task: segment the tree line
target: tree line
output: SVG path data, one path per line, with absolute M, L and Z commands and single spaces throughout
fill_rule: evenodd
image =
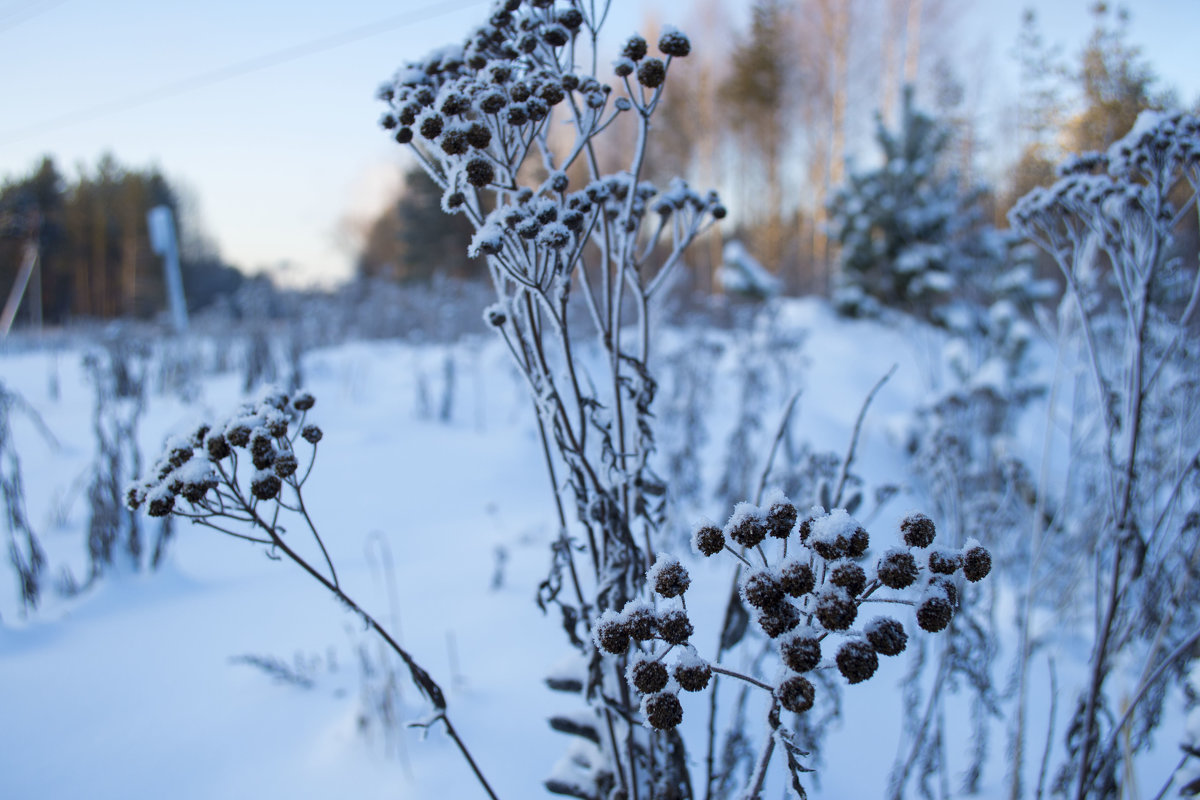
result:
M 1066 153 L 1100 150 L 1127 132 L 1140 112 L 1178 104 L 1128 36 L 1129 13 L 1099 1 L 1090 8 L 1092 31 L 1082 51 L 1069 57 L 1046 41 L 1033 10 L 1023 12 L 1019 36 L 1009 52 L 1020 72 L 1021 95 L 994 135 L 1014 144 L 1002 185 L 986 186 L 979 180 L 981 155 L 1000 143 L 986 140 L 977 93 L 957 72 L 949 44 L 956 36 L 955 4 L 944 0 L 754 0 L 745 30 L 736 34 L 719 0 L 702 0 L 686 25 L 696 43 L 692 56 L 672 67 L 679 75 L 664 97 L 647 166 L 653 181 L 681 174 L 697 185 L 720 187 L 733 212 L 721 233 L 746 240 L 756 257 L 778 274 L 790 290 L 829 293 L 834 287 L 840 245 L 830 233 L 830 202 L 849 179 L 853 154 L 865 158 L 878 122 L 896 126 L 905 87 L 913 87 L 918 104 L 949 132 L 937 171 L 958 181 L 964 193 L 973 192 L 998 226 L 1013 203 L 1033 187 L 1053 182 L 1054 166 Z M 365 230 L 358 262 L 359 275 L 421 281 L 437 270 L 460 278 L 482 274 L 483 265 L 468 260 L 461 245 L 471 234 L 462 217 L 440 214 L 438 189 L 414 166 L 393 203 Z M 692 256 L 694 286 L 709 290 L 722 248 L 715 239 Z M 609 155 L 617 163 L 620 144 Z
M 82 168 L 73 179 L 64 175 L 48 155 L 28 173 L 0 185 L 0 290 L 7 295 L 15 280 L 29 242 L 37 245 L 39 273 L 24 298 L 18 321 L 36 318 L 39 305 L 42 320 L 53 325 L 86 318 L 152 317 L 166 307 L 162 258 L 154 252 L 149 238 L 147 211 L 163 204 L 173 211 L 179 236 L 185 293 L 193 311 L 236 289 L 244 279 L 241 272 L 222 261 L 214 244 L 200 230 L 196 215 L 184 191 L 170 183 L 157 168 L 131 168 L 105 154 L 93 168 Z

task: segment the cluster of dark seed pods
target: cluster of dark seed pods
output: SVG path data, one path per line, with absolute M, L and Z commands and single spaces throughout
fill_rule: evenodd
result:
M 236 487 L 239 461 L 249 460 L 253 468 L 249 481 L 249 499 L 263 501 L 277 498 L 285 481 L 294 480 L 300 466 L 293 446 L 299 438 L 314 446 L 323 438 L 319 426 L 304 423 L 306 412 L 314 406 L 315 400 L 311 394 L 303 392 L 292 397 L 279 393 L 272 394 L 255 403 L 244 405 L 226 420 L 198 425 L 189 435 L 172 437 L 147 477 L 134 483 L 127 491 L 126 500 L 128 507 L 135 510 L 145 505 L 150 516 L 165 516 L 177 510 L 177 501 L 182 498 L 196 508 L 207 509 L 212 492 L 224 483 L 232 490 Z

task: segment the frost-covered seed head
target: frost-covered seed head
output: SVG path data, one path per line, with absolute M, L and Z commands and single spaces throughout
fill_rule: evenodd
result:
M 448 155 L 460 155 L 468 151 L 469 145 L 465 131 L 457 128 L 452 128 L 444 132 L 440 143 L 441 149 Z
M 949 601 L 942 597 L 934 596 L 926 599 L 918 608 L 916 614 L 918 624 L 923 630 L 934 633 L 944 630 L 949 625 L 954 611 Z
M 515 127 L 520 127 L 529 121 L 529 114 L 524 103 L 517 102 L 510 106 L 507 111 L 505 118 L 508 125 Z
M 645 697 L 643 705 L 647 720 L 650 726 L 658 730 L 668 730 L 674 728 L 682 722 L 683 714 L 681 705 L 676 694 L 672 692 L 662 692 Z
M 796 628 L 801 621 L 799 613 L 794 604 L 787 600 L 781 600 L 775 604 L 764 609 L 757 618 L 758 625 L 769 638 L 776 638 Z
M 477 149 L 484 149 L 488 147 L 491 141 L 491 133 L 489 128 L 481 122 L 476 121 L 468 125 L 464 132 L 469 145 Z
M 866 575 L 861 566 L 852 562 L 842 562 L 835 565 L 829 574 L 829 581 L 834 585 L 844 588 L 851 597 L 858 596 L 866 587 Z
M 929 554 L 929 570 L 935 573 L 946 575 L 952 575 L 958 570 L 961 564 L 961 559 L 958 553 L 946 550 L 935 550 Z
M 759 570 L 748 575 L 743 579 L 741 587 L 742 596 L 747 604 L 759 609 L 764 609 L 782 601 L 784 597 L 784 591 L 778 579 L 769 570 Z
M 685 567 L 675 559 L 666 562 L 662 562 L 662 555 L 659 561 L 651 571 L 652 580 L 654 591 L 665 598 L 672 598 L 682 595 L 690 585 L 690 577 Z
M 478 101 L 480 110 L 488 114 L 493 114 L 498 112 L 504 108 L 507 103 L 507 99 L 503 92 L 499 91 L 492 91 L 483 95 Z
M 542 34 L 542 40 L 552 47 L 561 47 L 566 44 L 570 39 L 569 31 L 565 27 L 556 24 L 547 27 Z
M 168 456 L 169 463 L 174 467 L 179 467 L 191 459 L 193 454 L 191 446 L 181 446 L 170 449 Z
M 812 591 L 815 586 L 815 576 L 809 564 L 790 559 L 779 568 L 780 584 L 784 592 L 793 597 L 800 597 Z
M 827 561 L 834 561 L 847 556 L 847 549 L 841 545 L 845 543 L 845 539 L 833 540 L 811 538 L 809 542 L 810 547 L 820 556 Z
M 801 676 L 791 676 L 782 681 L 773 692 L 782 707 L 795 713 L 803 713 L 812 708 L 815 698 L 815 690 L 813 685 L 808 679 Z
M 269 437 L 259 434 L 255 434 L 250 441 L 250 449 L 254 466 L 258 469 L 266 469 L 272 466 L 276 456 L 275 448 Z
M 727 216 L 727 210 L 724 205 L 718 204 L 713 206 L 710 213 L 714 219 L 721 220 Z
M 243 447 L 249 442 L 251 431 L 249 427 L 243 424 L 236 424 L 228 428 L 225 435 L 229 443 L 234 446 Z
M 302 392 L 295 397 L 292 402 L 293 407 L 299 411 L 306 411 L 312 409 L 315 404 L 315 399 L 313 395 L 307 392 Z
M 785 665 L 794 672 L 802 673 L 815 669 L 821 660 L 821 647 L 820 640 L 814 635 L 799 633 L 780 641 L 780 655 Z
M 693 543 L 696 550 L 706 557 L 711 557 L 725 548 L 725 538 L 723 532 L 717 527 L 709 525 L 698 528 L 693 537 Z
M 493 166 L 489 160 L 481 156 L 475 156 L 468 161 L 465 169 L 467 180 L 472 186 L 479 187 L 483 187 L 493 182 L 495 175 L 495 171 Z
M 816 611 L 816 615 L 822 626 L 831 631 L 847 630 L 853 623 L 857 614 L 857 607 L 843 589 L 825 590 L 818 599 Z
M 746 548 L 752 548 L 760 544 L 766 538 L 767 528 L 763 521 L 754 516 L 746 516 L 731 528 L 729 535 L 734 542 Z
M 666 686 L 669 678 L 667 669 L 661 662 L 648 657 L 642 657 L 632 662 L 629 671 L 629 682 L 638 691 L 644 694 L 649 694 L 660 691 Z
M 860 526 L 855 529 L 850 535 L 846 549 L 848 556 L 852 558 L 860 558 L 865 554 L 869 547 L 870 538 L 868 532 Z
M 444 126 L 444 120 L 440 115 L 434 114 L 430 114 L 422 120 L 419 127 L 419 131 L 424 138 L 431 140 L 435 139 L 442 133 Z
M 607 612 L 596 624 L 593 630 L 596 644 L 602 651 L 614 655 L 622 655 L 628 651 L 630 638 L 627 626 L 615 612 Z
M 617 76 L 622 78 L 627 77 L 635 71 L 636 67 L 635 63 L 630 59 L 626 57 L 618 58 L 614 63 L 614 72 Z
M 413 130 L 409 127 L 405 126 L 399 128 L 394 135 L 394 139 L 401 144 L 409 144 L 413 139 Z
M 527 54 L 532 53 L 537 47 L 537 39 L 531 34 L 527 33 L 520 37 L 516 43 L 517 50 Z
M 980 581 L 990 573 L 992 565 L 992 561 L 989 551 L 980 545 L 967 550 L 963 557 L 963 569 L 965 577 L 972 582 Z
M 644 57 L 649 49 L 646 40 L 639 35 L 634 34 L 625 43 L 622 50 L 622 56 L 630 59 L 634 61 L 638 61 Z
M 509 89 L 509 94 L 512 100 L 517 103 L 522 103 L 530 97 L 531 93 L 529 86 L 522 82 L 516 82 Z
M 868 642 L 857 639 L 853 639 L 843 644 L 837 653 L 836 662 L 839 670 L 847 679 L 849 683 L 854 684 L 862 682 L 872 677 L 878 667 L 878 658 L 875 650 Z
M 419 104 L 415 103 L 408 103 L 401 108 L 398 116 L 400 123 L 406 126 L 410 126 L 414 124 L 417 116 L 421 108 Z
M 530 120 L 537 122 L 543 119 L 549 114 L 549 107 L 545 101 L 538 97 L 531 97 L 524 103 Z
M 275 474 L 282 478 L 286 478 L 294 474 L 297 470 L 298 466 L 298 462 L 294 454 L 289 452 L 286 452 L 279 455 L 276 459 L 273 466 Z
M 898 655 L 906 649 L 907 635 L 901 623 L 894 619 L 888 618 L 878 618 L 868 625 L 865 632 L 868 640 L 873 648 L 881 655 L 890 656 Z
M 499 307 L 494 306 L 488 308 L 485 312 L 486 320 L 489 325 L 496 328 L 503 327 L 507 321 L 507 315 L 503 309 Z
M 229 456 L 231 451 L 226 437 L 216 432 L 209 434 L 205 439 L 204 445 L 210 459 L 218 462 Z
M 448 95 L 444 100 L 440 109 L 441 113 L 450 116 L 455 116 L 460 115 L 469 110 L 470 104 L 468 99 L 465 95 L 455 92 Z
M 767 514 L 767 523 L 769 535 L 775 538 L 786 539 L 790 534 L 798 518 L 798 512 L 793 504 L 786 502 L 780 502 L 772 505 Z
M 811 534 L 814 517 L 808 516 L 799 523 L 798 531 L 801 543 L 807 543 L 808 539 Z
M 277 496 L 281 487 L 281 482 L 278 476 L 271 472 L 256 473 L 256 475 L 251 482 L 251 490 L 255 497 L 261 500 L 268 500 Z
M 304 426 L 301 432 L 301 437 L 310 444 L 315 445 L 324 437 L 322 431 L 316 424 L 309 424 Z
M 670 609 L 659 613 L 656 621 L 659 635 L 663 640 L 670 644 L 678 645 L 686 643 L 693 632 L 693 627 L 685 611 L 681 609 Z
M 654 58 L 647 58 L 638 66 L 637 77 L 639 83 L 648 88 L 656 88 L 662 85 L 665 79 L 666 70 L 665 65 L 660 59 Z
M 145 499 L 145 490 L 139 486 L 131 486 L 127 489 L 126 496 L 126 507 L 131 510 L 136 510 L 141 506 Z
M 584 21 L 582 13 L 577 8 L 569 8 L 559 12 L 557 18 L 558 22 L 569 30 L 576 30 L 580 28 Z
M 900 527 L 905 542 L 908 546 L 921 548 L 928 547 L 934 540 L 936 533 L 934 524 L 930 518 L 923 514 L 917 513 L 908 516 L 901 522 Z
M 895 550 L 884 555 L 877 564 L 877 573 L 880 580 L 885 586 L 894 589 L 904 589 L 913 584 L 918 576 L 918 567 L 915 559 L 910 552 L 899 550 Z
M 671 28 L 666 28 L 660 37 L 658 43 L 658 50 L 665 55 L 675 57 L 686 57 L 690 52 L 691 46 L 688 37 L 678 30 Z
M 148 506 L 148 512 L 151 517 L 165 517 L 171 512 L 174 506 L 175 497 L 173 493 L 167 492 L 159 492 L 150 498 Z
M 560 193 L 565 192 L 569 185 L 569 179 L 565 172 L 558 171 L 552 174 L 548 182 L 552 190 Z
M 683 691 L 696 692 L 704 690 L 709 684 L 712 674 L 710 665 L 701 661 L 697 663 L 681 663 L 676 665 L 673 672 L 675 679 Z
M 644 606 L 640 606 L 623 613 L 622 615 L 629 636 L 638 641 L 645 641 L 654 638 L 656 618 L 652 610 Z

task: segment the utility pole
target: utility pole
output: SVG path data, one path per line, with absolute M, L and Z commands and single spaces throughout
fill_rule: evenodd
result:
M 10 331 L 23 298 L 32 276 L 33 282 L 31 314 L 35 330 L 40 332 L 42 327 L 42 306 L 40 269 L 38 269 L 40 236 L 40 216 L 34 213 L 29 222 L 27 238 L 21 264 L 15 281 L 0 316 L 0 338 L 6 337 Z
M 149 211 L 147 217 L 151 245 L 155 253 L 163 257 L 167 292 L 172 323 L 176 333 L 181 334 L 187 332 L 188 320 L 180 267 L 177 240 L 173 216 L 170 207 L 160 204 Z

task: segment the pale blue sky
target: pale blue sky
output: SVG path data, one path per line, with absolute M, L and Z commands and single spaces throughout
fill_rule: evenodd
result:
M 206 227 L 227 259 L 251 270 L 287 261 L 294 264 L 291 280 L 328 282 L 348 275 L 352 264 L 346 221 L 372 215 L 397 180 L 402 151 L 375 124 L 383 107 L 373 98 L 375 89 L 404 61 L 448 41 L 458 41 L 487 14 L 489 0 L 345 0 L 339 3 L 262 0 L 207 0 L 203 3 L 156 0 L 0 0 L 0 178 L 25 173 L 42 154 L 51 154 L 67 173 L 111 150 L 126 165 L 155 164 L 195 192 Z M 1189 104 L 1200 94 L 1200 74 L 1193 44 L 1200 29 L 1200 0 L 1137 0 L 1128 4 L 1133 14 L 1132 40 L 1143 47 L 1165 82 L 1178 87 Z M 1015 95 L 1008 56 L 1025 2 L 949 0 L 960 8 L 960 55 L 989 75 L 986 91 L 993 109 L 1002 109 Z M 1089 0 L 1037 0 L 1043 31 L 1074 54 L 1090 29 Z M 646 3 L 615 0 L 608 30 L 614 38 L 633 32 L 646 12 L 685 28 L 694 0 Z M 315 45 L 302 55 L 233 77 L 137 103 L 157 90 L 302 45 Z M 749 2 L 725 0 L 738 19 Z M 343 33 L 355 40 L 335 47 L 326 39 Z M 359 36 L 371 24 L 378 33 Z

